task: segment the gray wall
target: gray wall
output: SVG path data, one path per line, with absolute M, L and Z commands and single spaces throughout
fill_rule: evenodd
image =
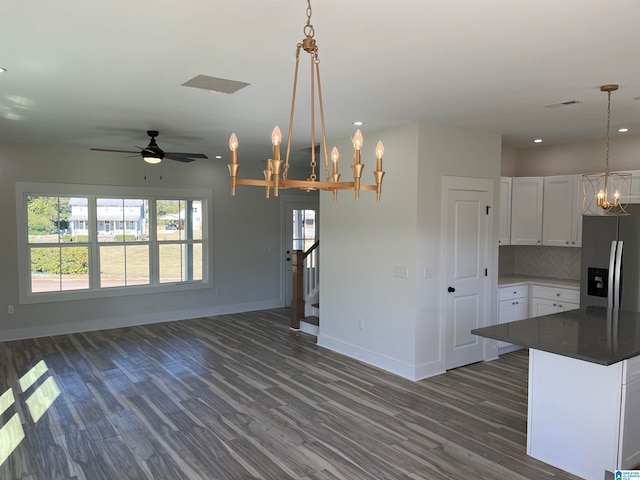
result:
M 138 158 L 122 158 L 120 154 L 97 153 L 88 150 L 47 146 L 29 146 L 0 144 L 0 247 L 0 340 L 39 336 L 56 333 L 97 329 L 283 306 L 280 247 L 281 237 L 281 199 L 264 199 L 264 189 L 253 187 L 238 187 L 237 197 L 231 197 L 228 170 L 224 161 L 211 159 L 185 164 L 166 160 L 157 166 L 148 166 Z M 15 253 L 17 248 L 15 182 L 74 183 L 154 188 L 203 188 L 212 190 L 213 232 L 211 247 L 213 288 L 182 292 L 20 305 L 17 282 L 19 265 Z M 15 314 L 8 315 L 8 305 L 15 306 Z M 251 166 L 242 166 L 246 175 Z

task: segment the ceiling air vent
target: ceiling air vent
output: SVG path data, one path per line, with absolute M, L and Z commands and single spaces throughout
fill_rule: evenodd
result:
M 203 75 L 197 75 L 197 76 L 182 84 L 183 86 L 204 89 L 213 92 L 231 94 L 249 85 L 249 83 Z
M 582 103 L 581 101 L 577 100 L 572 100 L 568 101 L 562 102 L 552 104 L 544 105 L 545 108 L 552 108 L 563 107 Z

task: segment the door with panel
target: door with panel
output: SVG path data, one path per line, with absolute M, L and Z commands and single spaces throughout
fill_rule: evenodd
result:
M 484 343 L 480 337 L 471 334 L 471 330 L 487 325 L 490 312 L 490 287 L 488 279 L 488 271 L 490 260 L 489 250 L 491 235 L 490 225 L 492 225 L 493 181 L 486 179 L 476 179 L 457 177 L 444 177 L 443 186 L 445 209 L 444 243 L 447 273 L 445 327 L 445 367 L 449 369 L 483 360 L 484 356 Z

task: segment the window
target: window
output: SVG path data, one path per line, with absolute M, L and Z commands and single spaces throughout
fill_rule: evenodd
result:
M 69 221 L 71 210 L 71 198 L 65 197 L 38 195 L 26 195 L 28 238 L 28 252 L 31 275 L 31 291 L 35 293 L 42 292 L 89 289 L 89 247 L 85 237 L 75 239 L 69 235 Z
M 17 183 L 16 187 L 18 224 L 23 235 L 19 235 L 20 287 L 20 299 L 22 303 L 75 299 L 196 288 L 210 288 L 208 257 L 208 204 L 211 200 L 211 191 L 135 189 L 119 187 Z
M 97 198 L 95 203 L 96 209 L 97 243 L 99 251 L 100 283 L 101 288 L 137 285 L 147 285 L 151 283 L 150 270 L 150 242 L 148 232 L 148 222 L 146 216 L 149 211 L 149 199 Z
M 172 200 L 158 200 L 156 204 L 156 225 L 164 225 L 164 229 L 158 228 L 157 236 L 159 247 L 159 260 L 160 272 L 159 279 L 160 283 L 202 280 L 202 219 L 198 212 L 202 203 L 198 201 Z

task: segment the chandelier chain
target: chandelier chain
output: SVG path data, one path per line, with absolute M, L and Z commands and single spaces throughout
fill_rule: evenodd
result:
M 305 36 L 309 38 L 313 38 L 314 36 L 314 28 L 311 24 L 310 22 L 312 14 L 312 10 L 310 2 L 310 0 L 307 0 L 308 5 L 306 11 L 307 18 L 307 22 L 303 30 Z

